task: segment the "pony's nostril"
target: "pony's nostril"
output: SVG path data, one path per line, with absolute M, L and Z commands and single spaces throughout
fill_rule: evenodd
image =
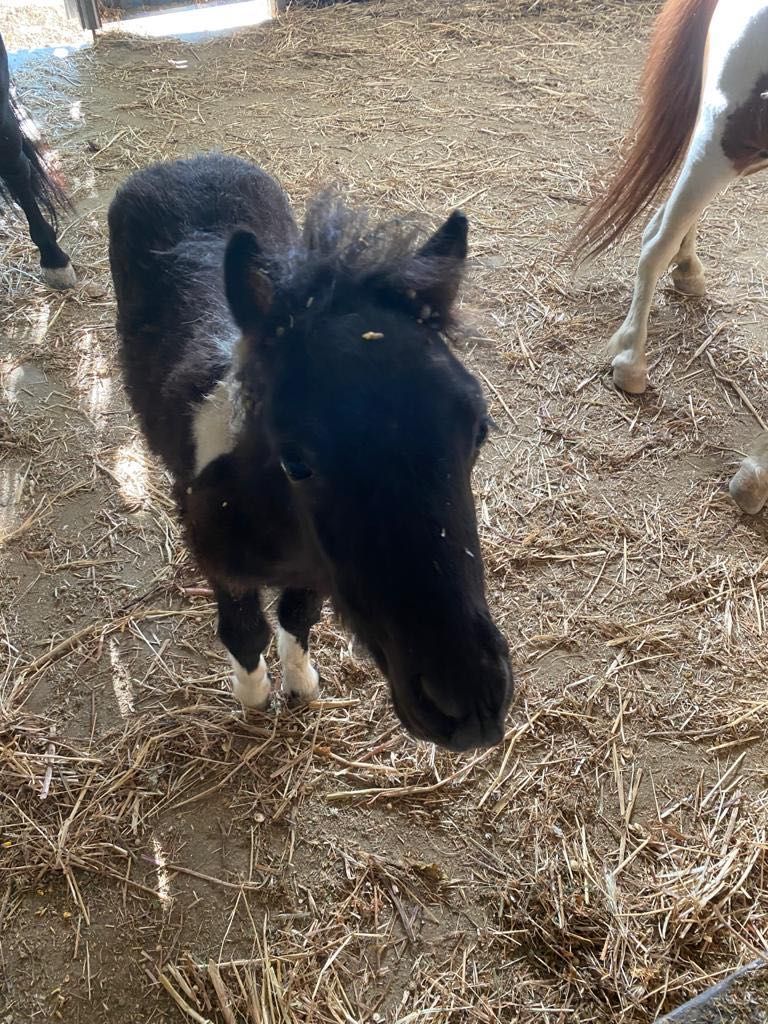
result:
M 466 715 L 466 711 L 455 696 L 443 689 L 438 683 L 423 676 L 418 676 L 416 682 L 422 694 L 430 704 L 446 717 L 456 720 L 460 720 Z
M 474 716 L 468 720 L 460 724 L 453 734 L 448 744 L 449 748 L 458 751 L 486 748 L 500 743 L 504 736 L 503 722 L 497 721 L 482 721 Z

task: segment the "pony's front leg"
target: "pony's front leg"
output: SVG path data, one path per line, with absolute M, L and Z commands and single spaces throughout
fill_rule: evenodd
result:
M 749 514 L 757 514 L 768 502 L 768 432 L 760 436 L 749 454 L 743 461 L 739 469 L 730 482 L 729 487 L 730 494 L 743 511 Z
M 262 611 L 258 592 L 249 592 L 243 595 L 235 596 L 224 590 L 217 588 L 215 592 L 219 612 L 218 635 L 228 652 L 233 669 L 232 682 L 233 694 L 245 708 L 263 708 L 267 703 L 272 690 L 263 653 L 269 641 L 270 629 Z
M 654 291 L 659 278 L 681 251 L 690 253 L 693 243 L 692 232 L 703 210 L 711 200 L 736 174 L 719 146 L 719 134 L 708 122 L 694 137 L 682 171 L 668 201 L 649 226 L 644 235 L 632 302 L 626 320 L 611 340 L 609 347 L 615 384 L 627 392 L 637 394 L 644 392 L 647 386 L 646 342 L 648 322 Z
M 309 654 L 309 633 L 311 628 L 320 618 L 323 600 L 315 591 L 289 588 L 282 592 L 278 608 L 279 627 L 277 645 L 282 671 L 282 688 L 286 696 L 293 696 L 303 701 L 311 701 L 319 696 L 319 679 L 317 671 L 311 662 Z

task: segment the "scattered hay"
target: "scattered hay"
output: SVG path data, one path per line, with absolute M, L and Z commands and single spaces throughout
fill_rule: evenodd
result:
M 616 151 L 652 5 L 568 0 L 397 4 L 383 0 L 289 15 L 277 24 L 197 46 L 113 38 L 18 83 L 58 148 L 80 210 L 63 235 L 84 282 L 71 296 L 52 296 L 39 285 L 26 233 L 11 217 L 0 224 L 3 419 L 0 428 L 0 809 L 0 915 L 13 1012 L 59 1019 L 127 1024 L 177 1012 L 186 1020 L 294 1022 L 642 1022 L 766 949 L 766 539 L 764 522 L 741 517 L 727 497 L 725 481 L 766 410 L 765 285 L 754 265 L 766 201 L 755 181 L 742 184 L 707 215 L 703 241 L 712 266 L 711 297 L 702 303 L 661 299 L 652 324 L 652 391 L 639 401 L 616 394 L 608 382 L 602 345 L 625 309 L 636 240 L 575 283 L 557 255 L 573 219 L 589 198 L 591 173 Z M 209 590 L 184 555 L 162 474 L 142 449 L 117 381 L 103 215 L 112 190 L 135 167 L 211 145 L 261 161 L 278 175 L 298 205 L 328 181 L 340 180 L 355 200 L 435 219 L 462 205 L 472 220 L 472 275 L 464 296 L 467 360 L 482 376 L 498 426 L 477 473 L 477 499 L 491 598 L 518 668 L 519 692 L 502 748 L 460 759 L 408 741 L 388 708 L 385 686 L 328 617 L 314 645 L 324 679 L 323 700 L 301 711 L 282 707 L 243 721 L 231 704 Z

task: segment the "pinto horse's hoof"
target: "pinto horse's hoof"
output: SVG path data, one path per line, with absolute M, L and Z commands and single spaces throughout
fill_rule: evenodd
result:
M 672 279 L 673 285 L 676 291 L 684 295 L 694 297 L 703 297 L 706 293 L 706 281 L 703 274 L 682 275 L 677 275 L 673 274 Z
M 615 385 L 626 393 L 639 395 L 645 392 L 648 382 L 647 365 L 645 360 L 632 360 L 632 351 L 621 351 L 612 360 L 613 378 Z
M 64 290 L 69 289 L 75 286 L 77 282 L 77 278 L 70 261 L 63 267 L 54 268 L 48 267 L 41 267 L 42 278 L 47 285 L 58 290 Z
M 756 463 L 752 458 L 747 457 L 743 461 L 739 469 L 729 483 L 729 491 L 733 499 L 743 512 L 752 515 L 759 513 L 768 501 L 768 467 Z
M 299 703 L 308 703 L 318 699 L 320 695 L 319 674 L 313 665 L 309 664 L 306 669 L 299 672 L 288 669 L 283 669 L 282 684 L 282 690 L 286 698 Z

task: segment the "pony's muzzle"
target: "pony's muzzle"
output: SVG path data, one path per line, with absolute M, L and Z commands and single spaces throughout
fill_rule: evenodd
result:
M 512 697 L 513 687 L 512 671 L 506 658 L 500 657 L 489 680 L 487 676 L 475 687 L 467 680 L 468 694 L 460 700 L 437 683 L 420 676 L 413 680 L 412 689 L 416 698 L 414 711 L 417 722 L 404 722 L 414 733 L 451 751 L 459 752 L 490 747 L 500 743 L 504 735 L 504 720 Z

